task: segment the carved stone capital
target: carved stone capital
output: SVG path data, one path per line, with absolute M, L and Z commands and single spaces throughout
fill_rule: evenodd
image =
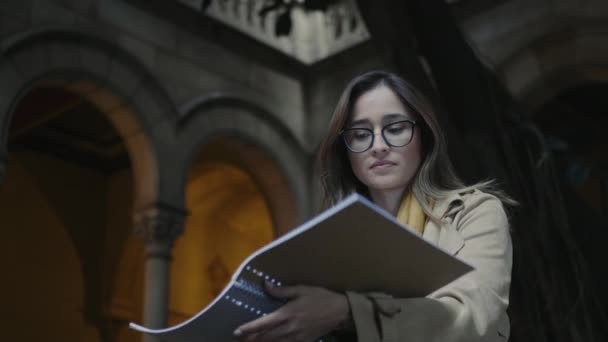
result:
M 183 232 L 185 219 L 187 215 L 187 211 L 183 209 L 171 207 L 163 204 L 158 203 L 150 207 L 138 210 L 134 214 L 134 218 L 135 234 L 143 238 L 148 245 L 166 245 L 170 247 L 178 236 Z

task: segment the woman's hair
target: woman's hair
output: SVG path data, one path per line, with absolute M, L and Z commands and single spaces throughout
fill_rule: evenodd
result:
M 395 74 L 383 71 L 371 71 L 358 76 L 349 83 L 340 98 L 332 117 L 327 134 L 320 146 L 317 163 L 323 193 L 324 207 L 333 205 L 351 193 L 356 192 L 369 197 L 369 193 L 367 187 L 357 179 L 352 170 L 345 145 L 339 134 L 351 120 L 354 105 L 361 95 L 380 86 L 385 86 L 392 90 L 401 101 L 405 107 L 416 116 L 418 130 L 415 134 L 421 134 L 422 148 L 422 161 L 410 185 L 411 191 L 429 217 L 431 213 L 431 200 L 442 199 L 455 192 L 461 193 L 475 189 L 490 190 L 490 192 L 497 193 L 492 187 L 492 180 L 466 187 L 456 174 L 448 155 L 445 138 L 433 108 L 429 100 L 409 83 Z M 499 196 L 504 200 L 509 200 L 504 196 Z

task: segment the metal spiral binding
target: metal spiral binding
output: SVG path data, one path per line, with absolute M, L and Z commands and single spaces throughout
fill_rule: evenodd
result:
M 239 292 L 240 296 L 233 296 L 227 295 L 223 298 L 233 303 L 233 304 L 251 312 L 259 316 L 264 316 L 268 314 L 264 309 L 256 306 L 254 301 L 265 300 L 274 307 L 273 310 L 281 306 L 285 302 L 270 297 L 266 294 L 262 286 L 255 282 L 245 279 L 245 277 L 240 277 L 234 284 L 234 288 Z M 249 273 L 265 280 L 276 286 L 280 286 L 283 284 L 275 279 L 254 268 L 247 266 L 246 269 Z M 251 301 L 244 302 L 246 298 L 254 299 Z
M 265 292 L 261 286 L 254 282 L 241 278 L 234 284 L 235 288 L 254 298 L 260 299 L 260 298 L 272 300 Z M 225 299 L 230 301 L 234 304 L 259 316 L 266 316 L 268 313 L 261 310 L 250 304 L 245 303 L 241 300 L 226 295 Z M 276 286 L 282 286 L 281 282 L 258 270 L 246 265 L 245 270 L 254 275 L 267 281 Z M 274 300 L 277 304 L 277 308 L 285 302 Z M 320 339 L 315 342 L 323 342 L 323 339 Z

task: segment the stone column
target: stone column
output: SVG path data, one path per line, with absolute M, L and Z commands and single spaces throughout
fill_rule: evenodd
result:
M 168 320 L 169 271 L 173 242 L 183 231 L 186 214 L 185 210 L 171 207 L 160 204 L 139 211 L 135 213 L 135 233 L 145 240 L 146 251 L 144 297 L 144 325 L 153 328 L 163 328 L 167 326 Z M 155 342 L 159 340 L 145 335 L 144 342 Z

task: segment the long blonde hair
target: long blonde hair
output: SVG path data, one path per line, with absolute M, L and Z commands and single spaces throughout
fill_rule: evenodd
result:
M 467 187 L 456 174 L 447 152 L 447 146 L 445 137 L 430 101 L 411 84 L 395 74 L 384 71 L 371 71 L 354 78 L 347 86 L 341 95 L 330 122 L 329 129 L 319 148 L 317 163 L 323 193 L 324 207 L 331 206 L 353 192 L 357 192 L 369 197 L 369 193 L 366 186 L 358 180 L 352 171 L 344 143 L 340 136 L 341 131 L 350 120 L 355 102 L 365 93 L 379 86 L 385 86 L 392 90 L 401 101 L 405 107 L 422 120 L 420 134 L 421 134 L 423 159 L 410 186 L 411 191 L 427 215 L 431 216 L 431 201 L 442 199 L 454 193 L 460 193 L 477 189 L 492 193 L 508 204 L 515 204 L 511 199 L 495 187 L 492 180 L 481 182 Z

